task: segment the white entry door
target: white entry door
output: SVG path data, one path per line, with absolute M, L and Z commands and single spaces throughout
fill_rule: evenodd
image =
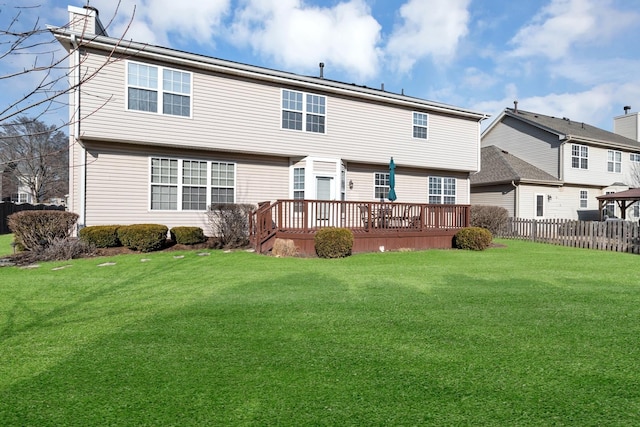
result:
M 319 176 L 316 179 L 316 196 L 317 200 L 333 200 L 333 177 Z M 329 221 L 331 209 L 329 203 L 323 203 L 319 202 L 317 214 L 317 220 L 322 221 Z M 323 225 L 329 225 L 328 223 Z

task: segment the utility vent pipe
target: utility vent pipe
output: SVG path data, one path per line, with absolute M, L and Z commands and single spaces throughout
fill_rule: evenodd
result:
M 319 63 L 320 71 L 320 78 L 322 79 L 324 78 L 324 74 L 323 72 L 325 64 L 322 62 Z

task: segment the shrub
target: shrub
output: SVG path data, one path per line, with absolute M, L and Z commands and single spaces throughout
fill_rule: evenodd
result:
M 298 252 L 293 240 L 289 239 L 284 239 L 276 238 L 272 250 L 272 255 L 278 257 L 291 257 L 296 256 Z
M 509 215 L 507 209 L 499 206 L 472 205 L 471 208 L 471 212 L 470 225 L 474 227 L 481 227 L 487 229 L 494 235 L 502 235 L 506 228 Z
M 351 230 L 344 228 L 329 227 L 319 230 L 314 237 L 314 242 L 317 255 L 322 258 L 334 258 L 345 257 L 351 254 L 354 238 Z
M 31 251 L 22 252 L 13 258 L 17 265 L 29 264 L 37 262 L 54 261 L 60 261 L 74 259 L 89 256 L 94 253 L 95 247 L 88 243 L 77 238 L 70 237 L 65 239 L 55 239 L 46 247 Z
M 193 227 L 181 226 L 179 227 L 173 227 L 170 231 L 170 235 L 172 240 L 178 244 L 191 245 L 205 242 L 207 239 L 203 232 L 202 228 L 198 227 Z
M 149 252 L 160 249 L 165 245 L 168 229 L 166 226 L 157 224 L 135 224 L 133 225 L 123 226 L 119 227 L 117 231 L 118 237 L 123 246 L 133 250 L 138 250 L 142 252 Z
M 477 227 L 467 227 L 457 232 L 454 237 L 455 247 L 459 249 L 478 250 L 483 250 L 489 247 L 492 241 L 492 235 L 490 231 L 485 228 Z
M 78 215 L 74 213 L 64 211 L 48 210 L 40 210 L 36 211 L 23 211 L 12 214 L 8 218 L 8 226 L 14 234 L 14 240 L 26 250 L 39 250 L 49 246 L 55 239 L 65 239 L 69 237 L 73 227 L 78 219 Z
M 207 214 L 208 220 L 214 235 L 217 237 L 222 247 L 235 248 L 247 246 L 249 243 L 249 215 L 254 208 L 254 205 L 243 204 L 219 203 L 211 205 Z
M 119 225 L 102 225 L 98 226 L 90 226 L 83 228 L 79 231 L 79 235 L 80 239 L 89 244 L 91 244 L 98 248 L 118 247 L 122 245 L 118 237 L 118 232 Z

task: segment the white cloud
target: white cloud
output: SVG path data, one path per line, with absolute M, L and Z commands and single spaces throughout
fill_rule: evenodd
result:
M 199 44 L 211 44 L 214 37 L 220 32 L 222 20 L 229 11 L 230 5 L 230 0 L 210 0 L 206 1 L 196 0 L 122 0 L 113 26 L 107 30 L 112 37 L 120 37 L 127 29 L 125 38 L 148 43 L 170 46 L 173 37 L 185 40 L 194 41 Z M 110 0 L 94 0 L 91 4 L 99 9 L 102 22 L 106 25 L 114 16 L 117 3 Z M 127 31 L 134 9 L 135 17 Z
M 396 27 L 390 37 L 386 46 L 386 53 L 395 63 L 394 68 L 401 72 L 409 72 L 416 62 L 430 55 L 437 62 L 448 62 L 455 54 L 459 42 L 468 32 L 469 15 L 468 8 L 470 0 L 434 0 L 430 1 L 418 0 L 410 0 L 400 8 L 399 12 L 402 22 L 400 26 Z
M 236 12 L 230 34 L 230 41 L 238 46 L 249 45 L 257 53 L 273 60 L 279 65 L 290 69 L 305 70 L 317 70 L 318 62 L 324 62 L 327 67 L 326 73 L 330 77 L 332 68 L 341 70 L 360 79 L 365 79 L 375 76 L 378 71 L 380 53 L 377 45 L 380 39 L 380 25 L 371 15 L 370 9 L 363 0 L 353 0 L 339 3 L 332 7 L 316 7 L 306 6 L 301 0 L 247 0 L 243 8 Z
M 599 43 L 614 36 L 623 28 L 634 23 L 637 19 L 638 15 L 614 10 L 611 0 L 552 0 L 550 4 L 545 7 L 533 18 L 529 24 L 519 30 L 510 42 L 515 48 L 510 54 L 517 57 L 542 56 L 555 60 L 563 57 L 574 45 L 594 42 Z

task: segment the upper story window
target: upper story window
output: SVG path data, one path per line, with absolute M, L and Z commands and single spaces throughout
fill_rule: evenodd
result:
M 588 147 L 583 145 L 572 144 L 571 148 L 572 152 L 571 154 L 572 168 L 588 169 Z
M 430 204 L 456 204 L 456 179 L 448 177 L 429 177 L 429 194 L 428 196 Z
M 286 90 L 282 89 L 282 128 L 317 133 L 325 133 L 326 111 L 326 97 L 297 91 Z
M 374 178 L 374 198 L 382 200 L 387 198 L 389 193 L 390 188 L 389 185 L 390 173 L 376 172 Z
M 620 173 L 621 171 L 622 152 L 618 151 L 608 150 L 607 159 L 608 157 L 607 168 L 608 172 Z
M 585 190 L 580 190 L 580 208 L 587 208 L 588 204 L 588 192 Z
M 428 139 L 428 114 L 416 112 L 413 112 L 413 138 Z
M 191 73 L 158 66 L 154 66 L 132 62 L 127 62 L 127 109 L 187 117 L 191 116 Z
M 184 160 L 169 158 L 151 158 L 150 189 L 150 204 L 151 210 L 180 210 L 185 211 L 190 210 L 205 211 L 211 203 L 235 203 L 235 164 L 224 162 L 212 162 L 192 160 Z
M 630 156 L 630 160 L 633 162 L 640 162 L 640 153 L 631 153 Z

